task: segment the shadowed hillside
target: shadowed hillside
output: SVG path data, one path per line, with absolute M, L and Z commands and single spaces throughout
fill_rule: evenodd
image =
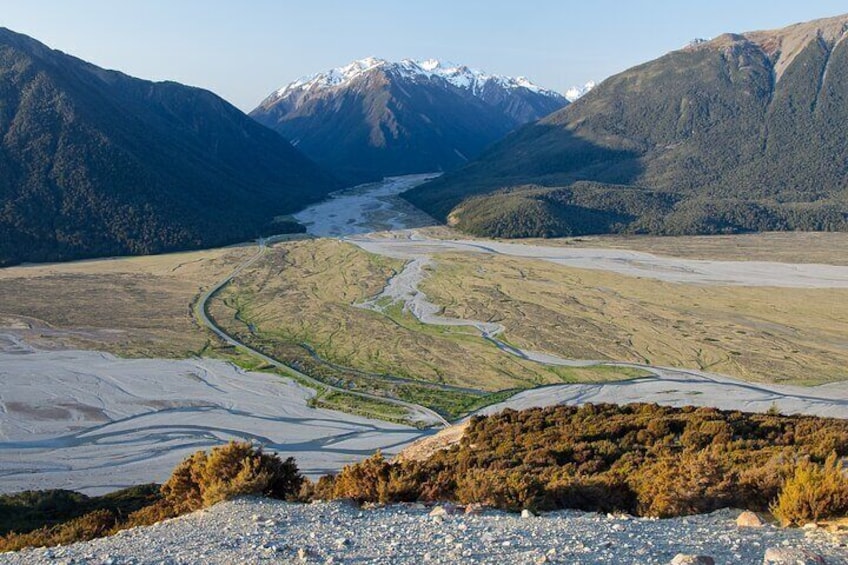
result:
M 220 98 L 207 91 L 168 82 L 154 83 L 104 70 L 49 48 L 23 35 L 0 28 L 0 265 L 24 261 L 49 261 L 118 254 L 142 254 L 231 243 L 253 238 L 264 232 L 292 230 L 292 225 L 271 226 L 273 218 L 317 200 L 338 185 L 281 137 L 258 124 Z

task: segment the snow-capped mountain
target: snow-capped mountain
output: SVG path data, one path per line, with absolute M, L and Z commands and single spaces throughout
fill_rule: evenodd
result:
M 565 92 L 565 97 L 569 102 L 573 102 L 580 98 L 592 90 L 596 85 L 595 81 L 590 81 L 581 86 L 576 86 L 572 87 Z
M 308 155 L 351 183 L 377 179 L 384 176 L 451 169 L 478 155 L 484 148 L 518 126 L 538 119 L 565 106 L 569 101 L 560 94 L 536 85 L 526 78 L 495 75 L 465 66 L 432 59 L 394 62 L 370 57 L 328 71 L 301 78 L 273 92 L 250 114 L 258 121 L 280 132 Z
M 516 89 L 523 88 L 555 99 L 563 97 L 558 93 L 538 86 L 525 77 L 511 77 L 491 74 L 465 66 L 435 59 L 420 60 L 404 59 L 399 62 L 391 62 L 381 58 L 368 57 L 328 71 L 303 77 L 283 87 L 271 95 L 270 99 L 284 97 L 296 91 L 311 91 L 343 86 L 374 69 L 382 68 L 408 79 L 419 77 L 440 77 L 455 86 L 469 91 L 479 96 L 490 82 L 506 89 Z

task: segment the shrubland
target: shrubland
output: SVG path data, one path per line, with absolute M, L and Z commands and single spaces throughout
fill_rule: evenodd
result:
M 653 404 L 589 405 L 504 411 L 492 416 L 473 416 L 458 443 L 420 458 L 388 460 L 380 453 L 312 482 L 302 477 L 292 458 L 283 460 L 249 443 L 232 442 L 207 453 L 200 450 L 183 461 L 159 489 L 152 484 L 93 499 L 67 490 L 0 496 L 0 551 L 86 540 L 188 513 L 240 495 L 258 495 L 293 501 L 340 499 L 378 503 L 451 501 L 460 504 L 479 503 L 507 511 L 571 509 L 606 512 L 619 511 L 662 518 L 709 512 L 726 506 L 771 513 L 786 526 L 848 515 L 848 475 L 843 465 L 848 452 L 848 421 L 839 419 L 746 413 L 705 408 L 670 408 Z
M 605 512 L 620 511 L 643 516 L 670 517 L 734 507 L 766 512 L 771 506 L 784 523 L 796 523 L 848 513 L 848 478 L 836 462 L 848 454 L 848 422 L 836 419 L 722 411 L 710 408 L 669 408 L 646 403 L 623 406 L 607 405 L 562 406 L 517 412 L 510 409 L 489 417 L 473 417 L 459 444 L 420 460 L 389 461 L 378 454 L 317 483 L 316 496 L 330 498 L 352 498 L 360 502 L 451 501 L 462 504 L 481 503 L 507 510 L 550 510 L 568 508 Z

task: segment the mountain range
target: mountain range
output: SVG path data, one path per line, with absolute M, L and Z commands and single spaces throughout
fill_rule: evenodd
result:
M 293 227 L 292 223 L 274 224 L 275 218 L 320 199 L 341 185 L 276 133 L 264 127 L 211 92 L 170 82 L 153 83 L 108 71 L 50 48 L 30 38 L 0 27 L 0 266 L 25 261 L 50 261 L 118 254 L 142 254 L 225 244 L 246 240 L 268 231 L 280 232 Z
M 459 167 L 480 154 L 485 148 L 519 126 L 536 120 L 567 105 L 569 101 L 561 94 L 537 86 L 524 77 L 514 78 L 488 74 L 465 66 L 433 60 L 391 62 L 373 57 L 356 61 L 346 66 L 300 79 L 272 93 L 250 115 L 258 121 L 280 133 L 311 158 L 351 184 L 380 179 L 386 176 L 450 170 Z M 575 89 L 574 96 L 580 96 L 582 89 Z
M 573 89 L 565 97 L 522 78 L 509 78 L 435 60 L 390 62 L 372 57 L 296 81 L 271 94 L 249 117 L 209 91 L 169 82 L 149 82 L 92 65 L 0 27 L 0 265 L 210 247 L 301 228 L 284 217 L 344 186 L 394 175 L 443 170 L 448 173 L 405 194 L 406 199 L 440 220 L 477 235 L 510 237 L 621 233 L 688 234 L 775 230 L 848 230 L 848 40 L 848 14 L 768 31 L 724 35 L 694 42 L 601 82 Z
M 848 230 L 848 40 L 848 14 L 776 30 L 723 35 L 708 41 L 699 41 L 609 78 L 574 103 L 506 137 L 464 168 L 406 193 L 407 199 L 433 216 L 472 233 L 493 236 L 556 236 L 612 232 L 678 234 L 779 230 Z

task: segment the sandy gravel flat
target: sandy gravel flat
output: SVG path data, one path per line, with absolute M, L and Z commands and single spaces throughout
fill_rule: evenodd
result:
M 492 511 L 477 515 L 453 514 L 436 519 L 429 517 L 430 509 L 417 505 L 398 505 L 364 511 L 342 502 L 295 505 L 281 502 L 246 498 L 216 505 L 208 509 L 148 527 L 129 530 L 112 537 L 61 547 L 0 554 L 0 564 L 37 565 L 59 563 L 182 565 L 278 563 L 353 564 L 453 564 L 530 565 L 553 562 L 570 565 L 667 565 L 678 554 L 711 556 L 718 565 L 760 565 L 769 548 L 813 554 L 825 558 L 827 565 L 847 565 L 848 561 L 841 539 L 823 530 L 782 529 L 770 525 L 760 528 L 738 528 L 734 521 L 740 511 L 724 510 L 711 514 L 666 520 L 645 519 L 565 510 L 532 518 Z
M 601 249 L 532 245 L 500 242 L 496 241 L 431 239 L 414 230 L 407 230 L 388 238 L 382 234 L 351 236 L 344 239 L 370 252 L 410 260 L 438 253 L 451 252 L 486 253 L 541 260 L 569 267 L 608 271 L 628 276 L 649 278 L 676 283 L 801 288 L 848 288 L 848 267 L 835 265 L 782 263 L 778 262 L 697 260 L 653 255 L 648 253 L 618 249 Z
M 554 385 L 521 392 L 504 402 L 487 407 L 480 413 L 493 414 L 507 408 L 518 410 L 535 407 L 544 407 L 562 404 L 654 402 L 663 405 L 679 407 L 691 405 L 750 412 L 766 412 L 774 406 L 783 414 L 805 414 L 825 417 L 848 418 L 848 383 L 843 382 L 811 387 L 787 386 L 751 383 L 727 377 L 691 370 L 651 367 L 649 377 L 611 383 Z
M 367 184 L 337 192 L 331 195 L 329 199 L 308 208 L 294 215 L 295 219 L 306 226 L 309 234 L 321 237 L 341 237 L 346 235 L 368 233 L 376 231 L 395 230 L 435 225 L 435 220 L 399 197 L 399 194 L 437 175 L 433 174 L 422 174 L 389 178 L 380 183 Z
M 211 360 L 123 360 L 106 353 L 79 351 L 26 351 L 24 346 L 6 343 L 9 350 L 0 354 L 0 493 L 28 489 L 67 488 L 93 494 L 153 481 L 163 481 L 178 462 L 193 451 L 206 449 L 232 439 L 253 439 L 284 456 L 295 456 L 302 471 L 314 476 L 339 469 L 342 465 L 368 456 L 380 447 L 390 454 L 422 435 L 420 430 L 327 410 L 309 408 L 306 403 L 314 392 L 275 375 L 245 372 L 227 363 Z

